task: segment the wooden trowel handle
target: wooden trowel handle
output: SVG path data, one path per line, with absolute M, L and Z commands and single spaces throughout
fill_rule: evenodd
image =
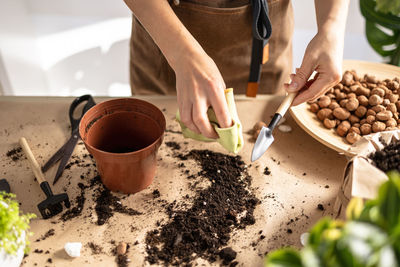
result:
M 40 166 L 36 160 L 28 144 L 26 139 L 23 137 L 21 137 L 19 141 L 20 144 L 27 158 L 30 163 L 32 170 L 37 180 L 40 185 L 42 182 L 45 182 L 45 178 L 43 173 L 41 170 Z
M 277 110 L 276 113 L 280 114 L 283 117 L 292 103 L 297 94 L 297 92 L 292 92 L 294 93 L 290 93 L 286 96 L 281 104 Z

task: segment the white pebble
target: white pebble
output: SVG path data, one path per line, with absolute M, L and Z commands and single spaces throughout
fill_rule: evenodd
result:
M 303 246 L 305 246 L 307 242 L 309 237 L 309 233 L 307 232 L 303 233 L 302 233 L 300 237 L 300 241 Z
M 82 247 L 82 243 L 78 242 L 67 242 L 64 246 L 64 248 L 67 254 L 71 257 L 79 257 L 80 255 L 80 251 Z
M 292 130 L 291 126 L 282 124 L 283 125 L 279 125 L 278 128 L 281 132 L 287 133 L 292 131 Z
M 222 171 L 218 170 L 217 169 L 217 173 L 220 173 Z

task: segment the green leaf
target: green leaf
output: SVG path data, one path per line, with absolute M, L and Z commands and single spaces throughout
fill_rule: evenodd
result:
M 400 30 L 400 17 L 391 14 L 387 14 L 377 11 L 376 10 L 376 2 L 373 0 L 360 0 L 360 9 L 363 16 L 369 21 L 380 24 L 384 27 L 394 30 L 395 29 Z
M 384 13 L 390 13 L 394 15 L 399 15 L 400 13 L 400 0 L 376 0 L 377 6 L 376 4 L 376 9 L 381 12 Z
M 301 260 L 301 258 L 299 252 L 293 249 L 287 248 L 283 249 L 272 252 L 268 254 L 265 260 L 265 266 L 268 267 L 303 267 Z
M 378 194 L 379 207 L 379 211 L 384 221 L 386 222 L 384 228 L 390 233 L 394 231 L 396 227 L 400 222 L 400 174 L 392 172 L 388 173 L 389 181 L 383 184 L 380 188 Z

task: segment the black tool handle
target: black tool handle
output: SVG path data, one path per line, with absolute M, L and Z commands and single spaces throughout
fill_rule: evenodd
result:
M 40 186 L 42 190 L 46 195 L 48 197 L 53 196 L 53 193 L 49 184 L 47 181 L 43 181 L 45 182 L 40 183 Z
M 268 126 L 268 128 L 272 131 L 276 126 L 278 124 L 282 117 L 282 115 L 278 113 L 275 113 L 273 117 Z
M 0 191 L 5 191 L 3 192 L 9 193 L 11 192 L 9 183 L 8 183 L 6 179 L 1 179 L 0 182 Z
M 74 100 L 70 106 L 69 111 L 69 115 L 71 126 L 72 132 L 74 132 L 78 127 L 81 119 L 86 112 L 92 107 L 96 105 L 95 101 L 91 95 L 85 95 L 78 97 Z M 82 103 L 86 101 L 87 102 L 83 108 L 82 113 L 80 117 L 76 119 L 75 120 L 73 116 L 75 109 Z

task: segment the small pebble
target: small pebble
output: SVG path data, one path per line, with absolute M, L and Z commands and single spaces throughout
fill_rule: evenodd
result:
M 307 243 L 309 237 L 309 233 L 307 232 L 303 233 L 302 233 L 300 237 L 300 241 L 303 246 L 305 246 Z
M 120 242 L 117 247 L 117 255 L 124 255 L 126 252 L 127 248 L 127 244 L 124 242 Z
M 82 243 L 78 242 L 67 242 L 64 246 L 64 248 L 67 254 L 71 257 L 79 257 L 80 255 L 80 251 L 82 247 Z
M 281 132 L 287 133 L 292 131 L 292 130 L 291 126 L 282 124 L 283 125 L 279 125 L 278 128 Z

